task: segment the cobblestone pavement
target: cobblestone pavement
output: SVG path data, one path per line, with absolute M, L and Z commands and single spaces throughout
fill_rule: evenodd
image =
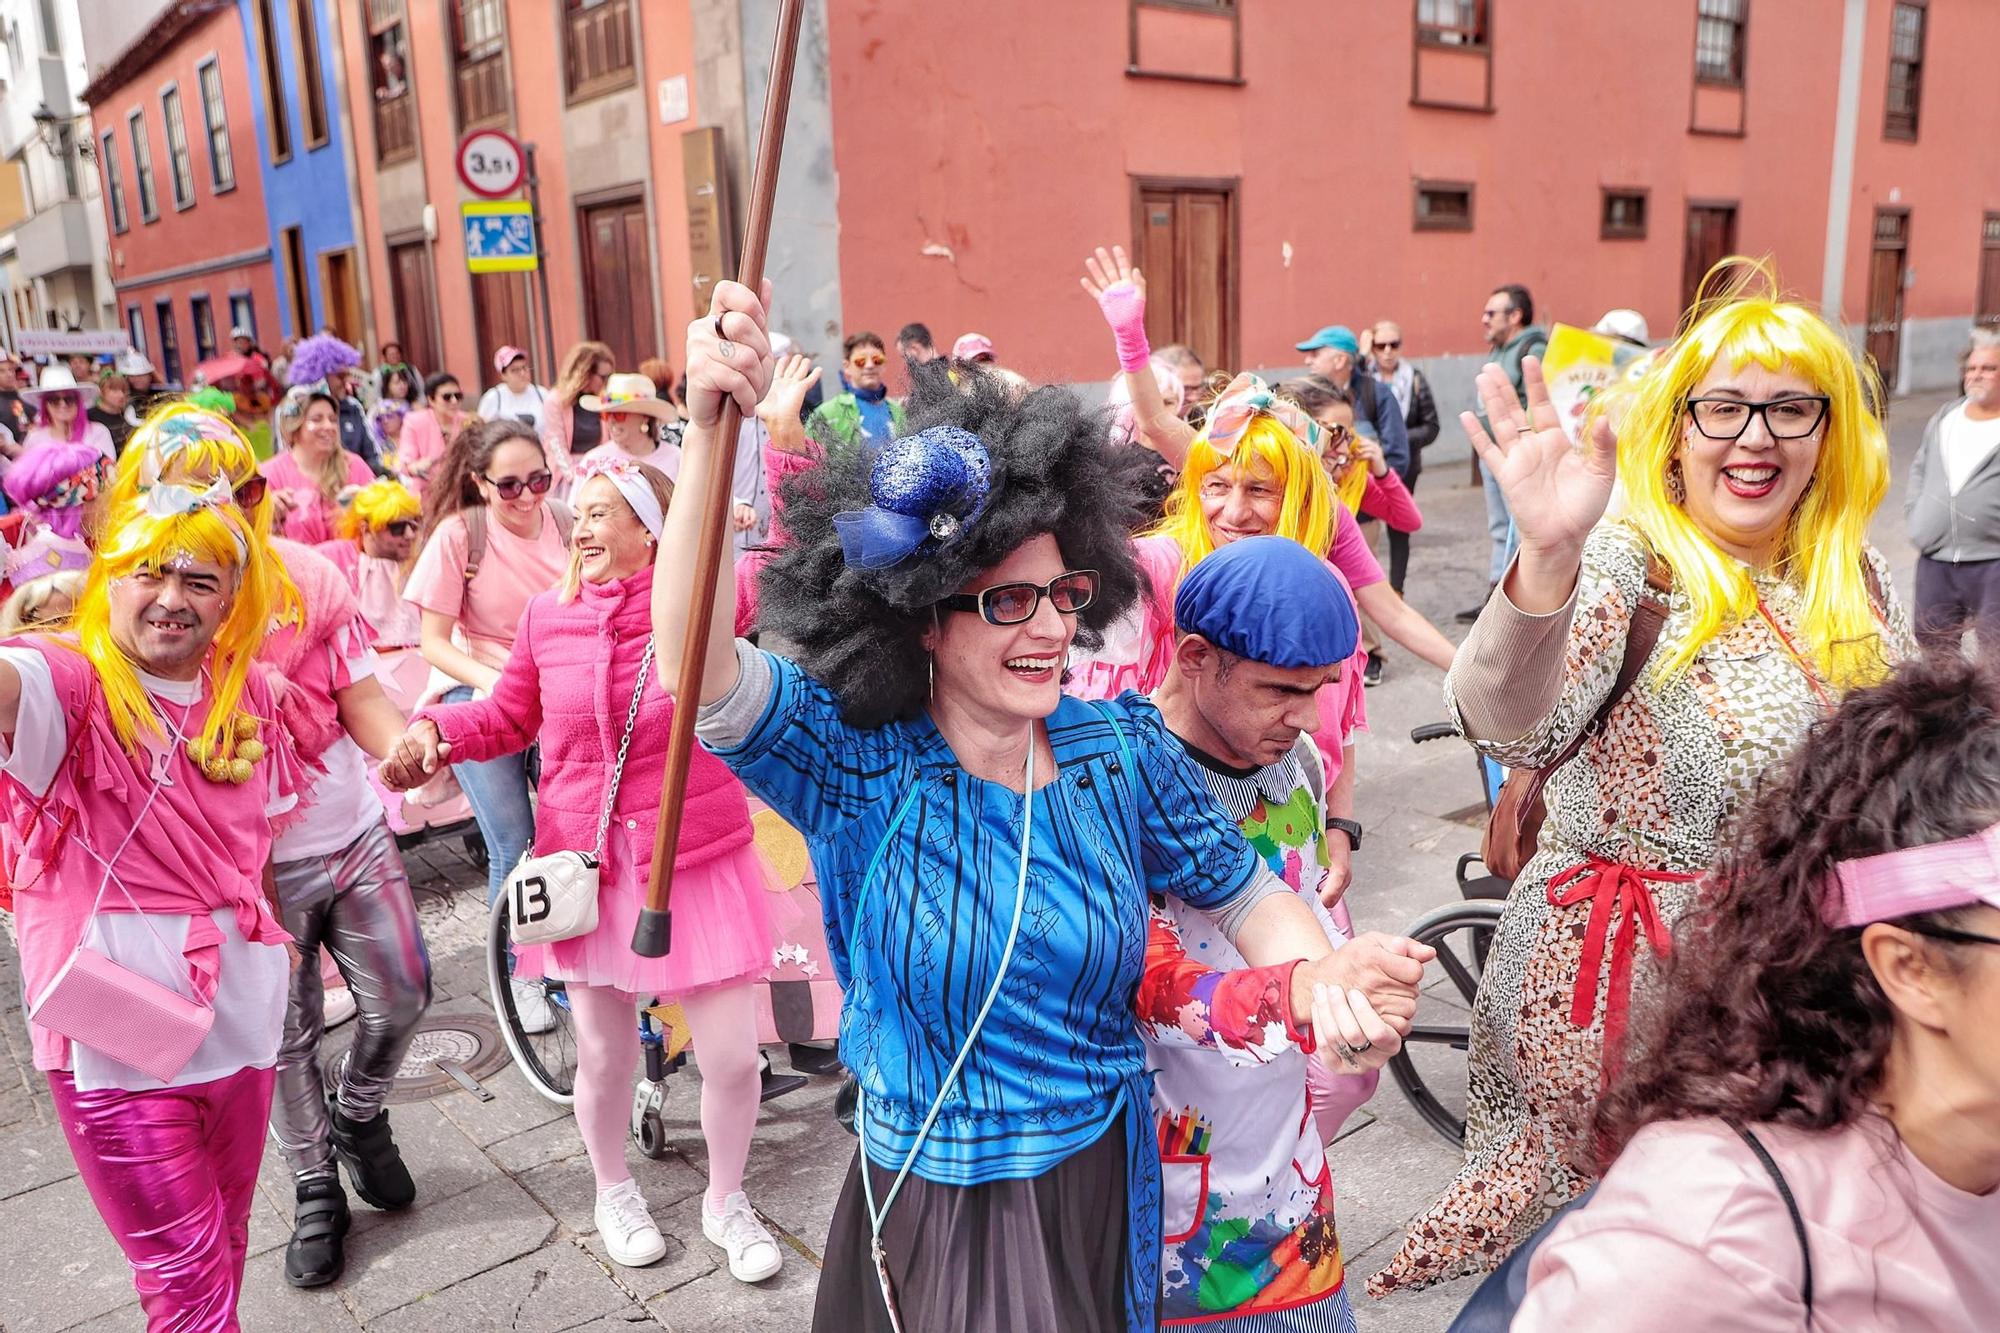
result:
M 456 1089 L 392 1108 L 392 1125 L 419 1182 L 420 1202 L 405 1214 L 379 1214 L 356 1201 L 346 1276 L 330 1288 L 298 1293 L 282 1280 L 282 1248 L 290 1231 L 290 1188 L 275 1148 L 267 1155 L 252 1227 L 241 1322 L 247 1330 L 612 1330 L 796 1330 L 808 1328 L 819 1255 L 853 1142 L 831 1119 L 832 1080 L 821 1079 L 764 1107 L 750 1163 L 748 1194 L 787 1247 L 783 1272 L 755 1289 L 734 1282 L 697 1225 L 705 1159 L 695 1112 L 699 1071 L 694 1062 L 671 1080 L 666 1129 L 674 1146 L 662 1162 L 631 1157 L 670 1248 L 662 1263 L 638 1271 L 610 1266 L 592 1224 L 593 1180 L 570 1114 L 536 1096 L 510 1067 L 485 1078 L 490 1103 Z M 0 940 L 0 1276 L 0 1329 L 20 1333 L 143 1328 L 126 1265 L 88 1203 L 28 1052 L 15 952 Z M 1478 787 L 1469 752 L 1451 741 L 1413 747 L 1408 729 L 1440 718 L 1439 675 L 1391 646 L 1387 681 L 1369 694 L 1373 733 L 1362 742 L 1358 815 L 1368 831 L 1349 901 L 1361 928 L 1398 930 L 1426 910 L 1456 899 L 1451 872 L 1460 853 L 1476 848 Z M 1408 1218 L 1425 1206 L 1456 1169 L 1457 1152 L 1418 1118 L 1386 1077 L 1376 1099 L 1354 1118 L 1333 1152 L 1341 1237 L 1356 1284 L 1393 1252 Z M 483 877 L 453 844 L 434 843 L 408 857 L 437 978 L 433 1014 L 490 1016 L 483 969 Z M 1485 592 L 1483 502 L 1463 463 L 1435 461 L 1419 488 L 1428 525 L 1416 539 L 1409 600 L 1457 638 L 1452 615 Z M 1466 1293 L 1464 1283 L 1379 1304 L 1355 1297 L 1363 1333 L 1423 1333 L 1444 1328 Z M 1937 398 L 1898 401 L 1892 427 L 1899 478 Z M 1875 526 L 1907 593 L 1911 561 L 1895 493 Z M 1462 1059 L 1435 1065 L 1446 1100 L 1462 1098 Z M 1456 1006 L 1434 986 L 1426 1008 L 1440 1017 Z

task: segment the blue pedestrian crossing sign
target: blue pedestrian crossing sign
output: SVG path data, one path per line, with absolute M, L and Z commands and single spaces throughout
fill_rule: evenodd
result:
M 463 202 L 461 209 L 467 264 L 471 273 L 516 272 L 536 270 L 538 262 L 530 203 L 518 200 Z

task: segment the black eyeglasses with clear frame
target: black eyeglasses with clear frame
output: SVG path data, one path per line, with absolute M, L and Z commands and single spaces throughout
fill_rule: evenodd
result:
M 1061 614 L 1072 614 L 1082 611 L 1093 602 L 1098 590 L 1099 573 L 1094 570 L 1074 570 L 1059 574 L 1046 585 L 1036 585 L 1030 582 L 1012 582 L 995 585 L 974 594 L 956 594 L 940 599 L 938 606 L 946 610 L 977 613 L 989 624 L 1003 626 L 1024 623 L 1036 614 L 1043 599 L 1049 600 Z
M 2000 937 L 1966 931 L 1921 920 L 1906 920 L 1891 923 L 1916 934 L 1949 942 L 2000 946 Z
M 1807 438 L 1820 428 L 1830 407 L 1830 397 L 1823 395 L 1789 395 L 1762 401 L 1716 396 L 1689 398 L 1686 407 L 1698 431 L 1710 440 L 1735 441 L 1743 435 L 1754 417 L 1761 415 L 1771 438 L 1784 440 Z

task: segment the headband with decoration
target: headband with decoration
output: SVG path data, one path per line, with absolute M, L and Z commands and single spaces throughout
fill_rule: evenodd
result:
M 656 541 L 663 531 L 664 513 L 649 481 L 641 470 L 643 465 L 622 457 L 601 456 L 594 459 L 586 459 L 577 467 L 576 476 L 578 484 L 594 476 L 602 476 L 614 486 L 632 509 L 641 523 Z
M 1264 381 L 1254 374 L 1242 372 L 1232 380 L 1209 408 L 1206 431 L 1209 446 L 1224 457 L 1233 453 L 1237 442 L 1253 420 L 1260 415 L 1271 416 L 1283 425 L 1317 456 L 1324 448 L 1324 429 L 1294 402 L 1276 395 Z
M 926 558 L 958 541 L 983 511 L 991 488 L 991 462 L 985 446 L 975 434 L 954 425 L 938 425 L 889 441 L 876 454 L 869 472 L 870 506 L 837 514 L 833 518 L 847 565 L 866 570 L 888 569 L 914 558 Z
M 220 511 L 234 504 L 233 492 L 226 478 L 216 477 L 205 490 L 199 492 L 179 484 L 156 485 L 147 490 L 143 498 L 143 511 L 153 518 L 164 519 L 194 514 L 206 508 Z M 237 523 L 225 522 L 237 550 L 239 562 L 247 560 L 248 550 L 244 535 Z
M 1860 926 L 1917 914 L 1985 903 L 2000 908 L 2000 823 L 1974 835 L 1948 841 L 1917 846 L 1836 863 L 1822 906 L 1826 921 L 1837 927 Z

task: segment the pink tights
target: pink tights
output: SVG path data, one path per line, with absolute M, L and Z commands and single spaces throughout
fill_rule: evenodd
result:
M 271 1104 L 274 1069 L 245 1069 L 222 1079 L 184 1087 L 132 1092 L 113 1090 L 79 1092 L 68 1072 L 48 1073 L 53 1101 L 83 1181 L 99 1213 L 129 1261 L 149 1329 L 156 1333 L 234 1333 L 246 1251 L 248 1223 Z
M 708 1150 L 710 1197 L 718 1201 L 739 1189 L 758 1113 L 761 1087 L 752 985 L 741 982 L 681 996 L 701 1074 L 701 1123 Z M 571 984 L 567 988 L 576 1025 L 578 1048 L 575 1114 L 600 1190 L 632 1179 L 626 1156 L 633 1088 L 640 1052 L 636 1023 L 636 996 L 610 988 Z

